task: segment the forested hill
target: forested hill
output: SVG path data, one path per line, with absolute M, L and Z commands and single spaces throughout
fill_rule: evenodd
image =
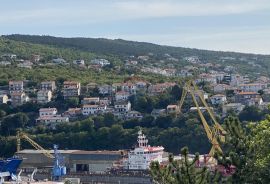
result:
M 212 51 L 195 49 L 179 47 L 163 46 L 149 43 L 141 42 L 127 41 L 119 39 L 111 40 L 112 39 L 94 38 L 66 38 L 47 36 L 25 35 L 21 35 L 15 34 L 13 35 L 6 35 L 2 37 L 4 37 L 13 40 L 32 43 L 39 44 L 43 44 L 55 46 L 59 47 L 70 48 L 78 49 L 84 51 L 88 51 L 100 54 L 109 54 L 121 56 L 132 55 L 143 55 L 148 53 L 152 53 L 156 55 L 160 55 L 169 54 L 177 58 L 182 58 L 186 56 L 191 56 L 195 55 L 206 61 L 219 59 L 221 57 L 233 57 L 237 58 L 242 57 L 255 57 L 255 56 L 261 60 L 265 60 L 265 58 L 270 58 L 270 56 L 259 55 L 251 54 L 247 54 L 231 52 Z

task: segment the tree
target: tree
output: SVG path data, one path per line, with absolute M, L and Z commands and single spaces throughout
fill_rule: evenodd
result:
M 151 163 L 150 167 L 150 171 L 154 181 L 154 183 L 159 184 L 205 184 L 210 183 L 210 174 L 207 170 L 206 168 L 197 168 L 195 164 L 199 160 L 199 156 L 198 152 L 195 156 L 195 158 L 190 161 L 188 157 L 188 148 L 186 147 L 182 149 L 181 150 L 181 157 L 183 157 L 179 160 L 174 160 L 172 155 L 169 156 L 169 161 L 168 165 L 164 167 L 160 166 L 158 162 L 155 162 Z
M 270 179 L 269 175 L 270 171 L 270 117 L 268 114 L 266 118 L 266 119 L 256 124 L 250 124 L 249 127 L 250 128 L 249 145 L 250 150 L 253 157 L 251 164 L 250 164 L 253 171 L 253 172 L 250 173 L 251 180 L 255 183 L 270 183 Z
M 0 129 L 1 127 L 1 134 L 4 135 L 15 135 L 16 133 L 16 129 L 21 128 L 22 128 L 26 127 L 29 120 L 28 116 L 26 114 L 22 113 L 16 113 L 18 114 L 6 116 L 2 121 L 1 124 Z
M 259 121 L 263 119 L 262 114 L 259 108 L 255 106 L 247 106 L 243 109 L 244 110 L 240 112 L 239 117 L 240 121 Z
M 175 101 L 181 100 L 180 99 L 182 94 L 182 90 L 178 85 L 174 85 L 176 86 L 173 86 L 172 90 L 170 92 L 171 97 L 172 95 L 172 100 Z

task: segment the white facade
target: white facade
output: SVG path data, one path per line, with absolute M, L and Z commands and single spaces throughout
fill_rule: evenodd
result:
M 55 108 L 41 108 L 39 111 L 39 116 L 42 117 L 53 116 L 57 114 L 57 109 Z
M 82 114 L 86 116 L 88 115 L 92 115 L 105 113 L 105 112 L 107 108 L 107 106 L 93 105 L 83 105 L 82 110 Z
M 60 123 L 69 122 L 69 118 L 67 117 L 63 117 L 60 115 L 55 115 L 53 116 L 46 116 L 40 117 L 37 119 L 36 120 L 37 123 L 43 123 L 47 125 L 53 123 Z
M 100 65 L 102 67 L 108 65 L 110 65 L 110 62 L 108 60 L 104 59 L 95 59 L 91 60 L 92 65 L 93 64 Z
M 129 112 L 130 110 L 131 112 L 131 103 L 129 102 L 118 102 L 120 103 L 115 103 L 114 108 L 116 112 L 125 113 Z

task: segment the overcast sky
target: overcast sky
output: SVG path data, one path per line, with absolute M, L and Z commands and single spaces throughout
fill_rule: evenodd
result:
M 41 0 L 0 0 L 0 34 L 13 34 L 17 33 L 24 34 L 47 35 L 66 37 L 94 37 L 119 38 L 130 40 L 150 42 L 165 45 L 228 51 L 235 51 L 257 53 L 270 54 L 270 0 Z

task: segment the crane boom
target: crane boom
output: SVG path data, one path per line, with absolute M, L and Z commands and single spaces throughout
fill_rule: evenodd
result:
M 21 145 L 21 139 L 25 139 L 28 142 L 36 149 L 41 151 L 43 155 L 44 154 L 47 157 L 53 159 L 54 159 L 54 157 L 51 153 L 50 155 L 50 152 L 46 150 L 41 146 L 34 141 L 24 133 L 19 131 L 17 133 L 16 139 L 17 137 L 17 152 L 20 151 Z
M 208 138 L 212 145 L 209 155 L 213 156 L 216 153 L 214 152 L 218 152 L 222 153 L 222 150 L 218 142 L 217 138 L 220 137 L 221 139 L 219 140 L 224 141 L 225 141 L 224 136 L 220 136 L 220 132 L 223 134 L 227 133 L 226 132 L 223 128 L 217 121 L 214 115 L 214 114 L 207 104 L 194 81 L 189 80 L 184 86 L 180 101 L 178 105 L 179 107 L 180 112 L 182 107 L 182 106 L 187 95 L 187 93 L 190 93 L 193 101 L 195 105 L 203 125 L 203 126 Z M 198 103 L 195 96 L 195 92 L 198 93 L 199 98 L 202 103 L 206 109 L 214 123 L 213 129 L 212 127 L 211 129 L 201 111 Z

